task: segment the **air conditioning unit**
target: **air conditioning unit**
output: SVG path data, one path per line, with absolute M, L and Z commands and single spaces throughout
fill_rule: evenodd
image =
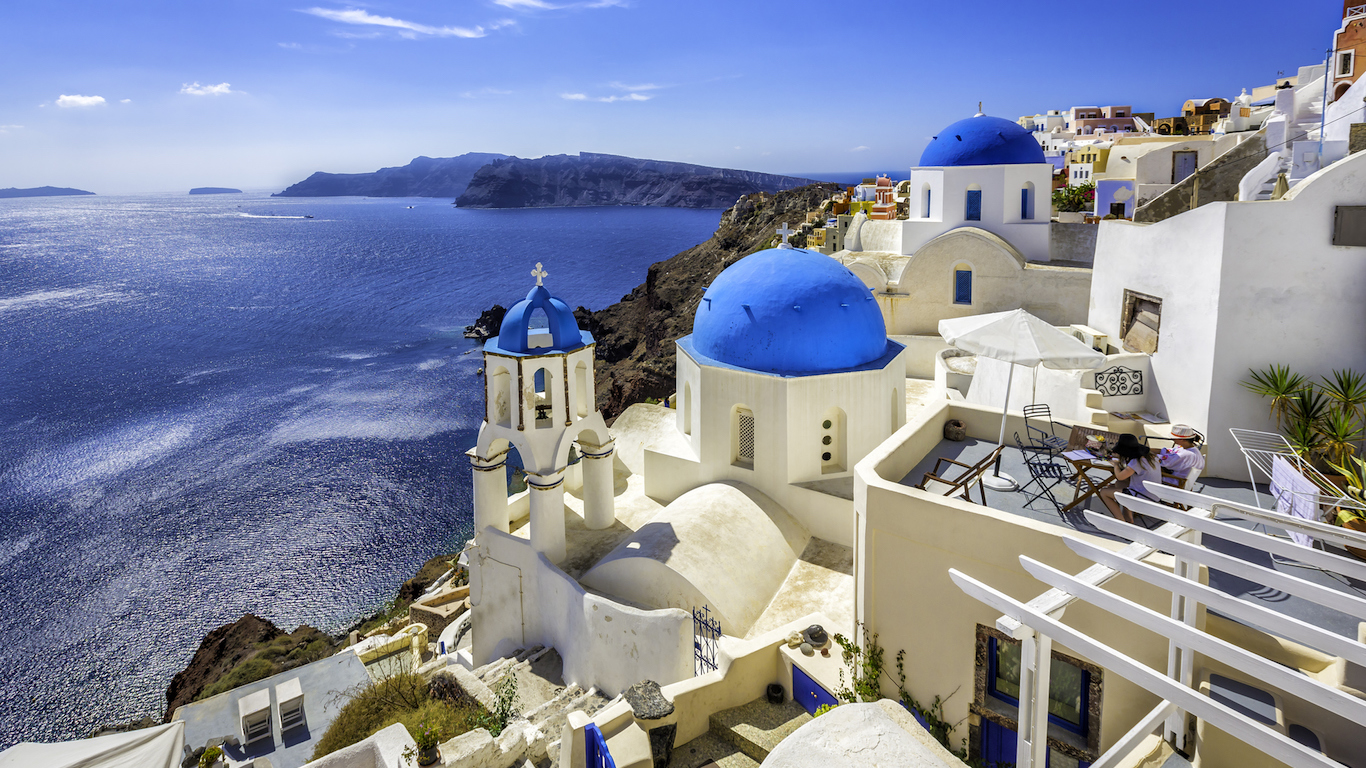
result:
M 1108 353 L 1108 348 L 1109 344 L 1107 335 L 1085 325 L 1074 324 L 1070 326 L 1072 333 L 1076 338 L 1094 349 L 1103 353 Z

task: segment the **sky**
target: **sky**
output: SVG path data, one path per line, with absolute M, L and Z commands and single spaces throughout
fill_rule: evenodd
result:
M 358 3 L 323 0 L 11 1 L 0 3 L 0 187 L 72 186 L 104 194 L 180 192 L 197 185 L 279 190 L 317 171 L 351 173 L 404 164 L 415 156 L 447 157 L 474 150 L 530 157 L 588 151 L 788 174 L 883 172 L 904 177 L 938 129 L 978 111 L 1007 118 L 1078 105 L 1124 104 L 1170 117 L 1186 99 L 1235 95 L 1323 59 L 1343 10 L 1334 0 L 1302 0 L 1291 15 L 1280 2 L 1193 3 L 1069 11 L 1055 4 L 882 0 L 837 3 L 797 0 L 400 0 Z

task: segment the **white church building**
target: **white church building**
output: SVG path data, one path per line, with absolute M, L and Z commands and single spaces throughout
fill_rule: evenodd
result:
M 576 327 L 567 306 L 538 284 L 504 319 L 499 336 L 484 345 L 487 414 L 471 456 L 475 487 L 475 546 L 467 552 L 471 579 L 473 664 L 482 664 L 521 647 L 554 646 L 564 660 L 565 679 L 612 695 L 645 678 L 667 685 L 693 676 L 693 609 L 706 608 L 727 636 L 742 638 L 826 609 L 838 617 L 830 631 L 852 632 L 853 465 L 905 423 L 905 348 L 890 339 L 871 291 L 852 272 L 824 254 L 783 246 L 750 255 L 717 276 L 697 308 L 692 334 L 678 341 L 677 407 L 664 419 L 634 429 L 619 420 L 614 430 L 631 433 L 631 457 L 619 454 L 593 404 L 592 336 Z M 504 464 L 514 447 L 526 467 L 528 490 L 509 499 Z M 544 329 L 532 324 L 538 310 L 546 314 Z M 571 445 L 583 459 L 571 466 Z

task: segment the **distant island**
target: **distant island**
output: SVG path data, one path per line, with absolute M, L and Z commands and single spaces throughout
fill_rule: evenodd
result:
M 231 194 L 243 192 L 239 189 L 220 187 L 200 187 L 189 190 L 189 195 Z
M 318 172 L 272 196 L 291 197 L 361 196 L 378 197 L 458 197 L 464 192 L 475 172 L 488 163 L 508 157 L 497 153 L 467 153 L 456 157 L 444 158 L 417 157 L 405 166 L 384 168 L 372 173 L 344 174 Z
M 23 189 L 17 188 L 0 189 L 0 198 L 13 198 L 59 196 L 95 195 L 95 193 L 79 189 L 45 186 L 41 187 Z
M 755 172 L 593 153 L 558 155 L 532 159 L 509 158 L 491 163 L 479 169 L 455 204 L 465 208 L 516 208 L 627 205 L 722 209 L 730 206 L 742 196 L 759 192 L 772 193 L 811 184 L 813 180 Z

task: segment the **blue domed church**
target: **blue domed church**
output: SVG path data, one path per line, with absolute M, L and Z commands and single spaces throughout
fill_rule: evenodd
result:
M 936 335 L 938 320 L 1023 308 L 1057 325 L 1084 322 L 1088 312 L 1090 270 L 1071 263 L 1043 268 L 1053 257 L 1051 202 L 1053 170 L 1034 136 L 1012 121 L 979 114 L 944 127 L 927 145 L 908 179 L 896 187 L 907 204 L 906 219 L 871 220 L 859 213 L 847 227 L 843 250 L 832 253 L 870 288 L 883 311 L 888 333 L 894 336 Z

